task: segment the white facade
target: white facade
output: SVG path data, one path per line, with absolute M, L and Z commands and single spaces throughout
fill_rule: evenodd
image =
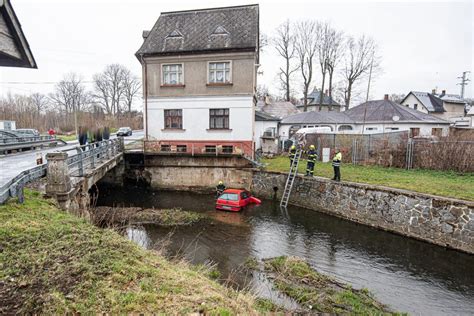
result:
M 406 97 L 407 98 L 403 101 L 402 105 L 409 107 L 409 108 L 417 110 L 423 113 L 429 114 L 429 112 L 423 104 L 412 94 L 411 94 Z
M 254 137 L 253 133 L 254 127 L 254 115 L 253 97 L 249 95 L 244 96 L 204 96 L 200 97 L 196 96 L 188 97 L 148 97 L 148 118 L 145 118 L 145 122 L 148 123 L 148 134 L 151 139 L 157 139 L 161 141 L 200 141 L 204 140 L 213 141 L 251 141 Z M 229 129 L 210 129 L 210 109 L 229 109 Z M 182 110 L 182 129 L 165 129 L 164 110 L 171 110 L 178 109 Z
M 269 131 L 269 132 L 273 130 L 274 132 L 275 141 L 277 142 L 278 134 L 278 121 L 255 121 L 255 136 L 254 140 L 256 149 L 261 149 L 262 145 L 261 137 L 264 135 L 265 131 Z
M 427 137 L 430 136 L 434 136 L 438 130 L 433 129 L 441 129 L 442 136 L 447 136 L 449 132 L 449 124 L 423 123 L 410 123 L 398 122 L 400 123 L 383 124 L 385 123 L 345 124 L 341 124 L 337 125 L 333 124 L 311 125 L 305 124 L 301 124 L 302 127 L 328 126 L 332 128 L 332 133 L 341 134 L 373 134 L 406 131 L 410 131 L 411 128 L 419 128 L 419 136 Z M 295 126 L 299 124 L 282 124 L 279 129 L 280 140 L 284 141 L 289 138 L 290 130 L 292 126 Z M 346 130 L 348 129 L 341 130 L 342 126 L 347 127 L 351 126 L 352 130 Z
M 16 123 L 15 121 L 1 120 L 0 121 L 0 130 L 16 130 Z

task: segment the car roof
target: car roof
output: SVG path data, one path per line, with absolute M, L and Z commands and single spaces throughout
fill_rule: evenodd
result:
M 227 189 L 223 192 L 226 193 L 234 193 L 238 194 L 242 192 L 243 192 L 247 191 L 243 189 Z

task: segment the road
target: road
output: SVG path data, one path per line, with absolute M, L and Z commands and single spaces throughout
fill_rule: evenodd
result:
M 16 153 L 3 156 L 0 156 L 0 187 L 12 179 L 16 176 L 21 172 L 30 168 L 36 166 L 36 159 L 37 153 L 42 153 L 44 159 L 45 154 L 51 152 L 67 149 L 73 148 L 79 145 L 76 139 L 75 141 L 69 141 L 68 145 L 57 147 L 34 150 Z M 133 131 L 133 136 L 124 137 L 125 144 L 144 138 L 144 134 L 143 130 Z M 117 136 L 111 136 L 111 138 L 115 138 Z

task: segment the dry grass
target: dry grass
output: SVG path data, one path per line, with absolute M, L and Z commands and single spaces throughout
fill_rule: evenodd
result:
M 200 312 L 211 314 L 255 314 L 254 299 L 246 294 L 231 290 L 211 280 L 199 271 L 194 271 L 184 262 L 171 262 L 153 252 L 144 250 L 112 230 L 98 228 L 80 219 L 59 210 L 52 202 L 42 199 L 38 193 L 26 190 L 26 202 L 20 205 L 14 200 L 0 207 L 0 314 L 51 314 L 142 313 L 186 314 Z

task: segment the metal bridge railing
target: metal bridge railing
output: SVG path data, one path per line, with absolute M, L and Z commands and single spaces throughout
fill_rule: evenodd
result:
M 69 174 L 72 176 L 83 176 L 86 170 L 92 170 L 99 164 L 114 157 L 119 153 L 123 152 L 124 148 L 122 137 L 116 139 L 103 141 L 67 149 L 62 151 L 68 154 L 67 162 L 69 169 Z M 46 176 L 48 164 L 46 163 L 23 171 L 14 178 L 0 187 L 0 204 L 4 203 L 11 197 L 18 197 L 21 204 L 24 201 L 23 188 L 29 182 Z

